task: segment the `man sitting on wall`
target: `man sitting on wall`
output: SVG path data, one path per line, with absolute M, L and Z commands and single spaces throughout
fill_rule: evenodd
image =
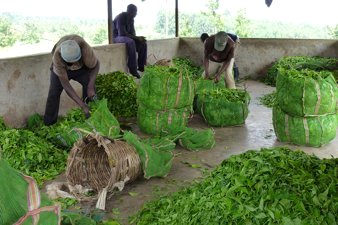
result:
M 207 33 L 203 33 L 200 38 L 204 45 L 204 54 L 203 61 L 204 71 L 202 75 L 204 77 L 207 79 L 215 79 L 215 82 L 219 82 L 222 75 L 224 73 L 225 84 L 228 88 L 232 89 L 236 89 L 234 78 L 232 73 L 234 65 L 234 60 L 236 47 L 239 42 L 239 38 L 235 35 L 230 34 L 230 35 L 225 32 L 221 31 L 214 35 L 209 36 Z
M 146 63 L 147 53 L 147 43 L 145 37 L 141 36 L 136 36 L 134 25 L 134 19 L 137 14 L 137 7 L 130 3 L 127 7 L 127 11 L 123 12 L 116 16 L 113 22 L 113 42 L 118 43 L 124 43 L 126 44 L 128 59 L 128 63 L 129 73 L 130 73 L 137 78 L 140 78 L 138 71 L 142 72 L 144 71 L 144 67 Z M 137 59 L 136 51 L 139 54 Z
M 60 96 L 64 88 L 70 98 L 72 98 L 82 109 L 87 119 L 90 117 L 89 107 L 85 102 L 86 99 L 92 99 L 96 97 L 95 88 L 95 82 L 99 69 L 99 61 L 94 53 L 93 48 L 81 37 L 77 35 L 68 35 L 61 38 L 55 45 L 52 51 L 52 62 L 50 70 L 50 86 L 45 110 L 44 121 L 45 125 L 51 125 L 57 122 L 60 100 Z M 82 85 L 82 100 L 78 95 L 70 84 L 70 80 L 74 80 Z

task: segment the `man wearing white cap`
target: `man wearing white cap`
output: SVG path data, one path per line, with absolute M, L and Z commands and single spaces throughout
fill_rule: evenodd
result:
M 50 86 L 46 106 L 44 118 L 44 123 L 47 125 L 51 125 L 57 122 L 60 100 L 60 96 L 64 88 L 69 97 L 70 97 L 81 107 L 87 119 L 90 117 L 89 106 L 85 103 L 85 99 L 92 99 L 96 97 L 95 88 L 95 82 L 99 69 L 99 62 L 91 46 L 81 37 L 77 35 L 68 35 L 61 38 L 55 45 L 52 51 L 52 62 L 50 70 Z M 70 80 L 74 80 L 78 82 L 82 85 L 82 100 L 78 95 L 74 89 L 70 84 Z
M 214 79 L 216 83 L 220 81 L 219 80 L 224 72 L 225 86 L 231 89 L 236 89 L 234 78 L 232 73 L 233 69 L 234 61 L 235 49 L 236 43 L 230 38 L 226 32 L 221 31 L 216 34 L 209 37 L 204 41 L 204 54 L 203 61 L 204 71 L 202 76 L 208 79 Z

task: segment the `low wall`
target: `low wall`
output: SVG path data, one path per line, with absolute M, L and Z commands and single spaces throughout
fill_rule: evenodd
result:
M 35 112 L 43 115 L 49 86 L 49 69 L 51 61 L 51 53 L 47 53 L 29 56 L 5 59 L 0 59 L 0 117 L 3 117 L 7 125 L 13 127 L 21 127 L 25 125 L 27 117 Z M 246 76 L 256 77 L 265 75 L 266 71 L 275 61 L 284 56 L 294 56 L 298 55 L 313 56 L 338 57 L 338 40 L 310 40 L 268 39 L 246 39 L 242 38 L 236 59 L 241 77 Z M 198 38 L 171 38 L 173 39 L 154 40 L 148 41 L 148 64 L 152 64 L 161 59 L 171 59 L 175 57 L 188 57 L 197 65 L 202 65 L 203 45 Z M 126 50 L 124 44 L 111 44 L 113 45 L 98 46 L 94 47 L 96 53 L 100 61 L 101 66 L 99 73 L 103 74 L 116 71 L 126 71 Z M 60 114 L 65 114 L 71 107 L 76 107 L 76 104 L 63 92 L 61 97 L 60 110 Z M 81 86 L 75 82 L 71 82 L 74 86 L 77 92 L 81 95 Z

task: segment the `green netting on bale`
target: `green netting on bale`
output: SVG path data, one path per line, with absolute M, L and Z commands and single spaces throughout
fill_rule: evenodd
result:
M 338 98 L 338 87 L 332 73 L 325 71 L 317 72 L 309 70 L 304 70 L 300 71 L 293 69 L 288 70 L 284 69 L 280 69 L 279 74 L 277 77 L 277 83 L 276 87 L 277 93 L 277 101 L 281 109 L 291 115 L 300 117 L 330 114 L 335 113 L 338 108 L 337 106 Z
M 89 132 L 96 132 L 102 136 L 108 137 L 113 139 L 119 136 L 120 131 L 120 127 L 119 123 L 109 110 L 107 106 L 107 99 L 103 99 L 98 101 L 92 104 L 95 104 L 95 111 L 92 113 L 90 118 L 83 123 L 79 123 L 73 127 L 68 127 L 65 132 L 58 135 L 58 139 L 64 146 L 71 147 L 78 140 L 82 138 L 88 134 L 82 130 Z
M 143 142 L 139 139 L 137 135 L 129 131 L 128 131 L 123 134 L 123 139 L 127 141 L 127 143 L 135 147 L 135 148 L 138 153 L 142 163 L 142 167 L 145 178 L 148 179 L 152 177 L 165 177 L 169 172 L 172 166 L 173 154 L 171 151 L 165 150 L 160 150 L 153 148 L 149 145 Z
M 287 142 L 295 144 L 315 147 L 319 147 L 323 145 L 328 143 L 336 137 L 337 119 L 337 115 L 333 114 L 311 117 L 293 117 L 282 111 L 280 107 L 276 106 L 273 109 L 273 124 L 275 133 L 278 139 L 282 142 Z
M 171 138 L 165 137 L 149 137 L 151 138 L 142 139 L 141 141 L 146 144 L 149 145 L 154 149 L 160 150 L 163 151 L 170 151 L 174 149 L 175 149 L 176 145 L 175 141 L 170 139 Z
M 182 129 L 186 127 L 189 118 L 192 112 L 191 106 L 179 109 L 173 109 L 158 111 L 150 109 L 140 103 L 138 110 L 137 122 L 139 127 L 142 132 L 159 136 L 165 134 L 175 134 L 182 130 Z
M 0 224 L 4 225 L 9 224 L 7 225 L 16 223 L 19 219 L 27 214 L 29 210 L 29 205 L 32 207 L 31 210 L 39 209 L 42 212 L 31 211 L 36 212 L 39 218 L 37 225 L 55 225 L 59 224 L 60 211 L 58 206 L 53 206 L 52 202 L 50 202 L 46 195 L 42 193 L 40 194 L 38 189 L 35 185 L 33 179 L 29 177 L 25 179 L 23 175 L 14 169 L 10 167 L 8 163 L 4 160 L 0 159 Z M 31 216 L 26 216 L 28 217 L 22 219 L 23 225 L 32 225 L 34 224 Z M 30 179 L 31 185 L 32 194 L 28 195 L 29 185 L 26 179 Z M 34 204 L 33 201 L 37 201 L 40 197 L 40 207 L 38 204 Z M 32 201 L 33 202 L 28 202 L 28 196 Z
M 213 129 L 210 128 L 206 129 L 200 129 L 186 128 L 183 134 L 179 139 L 179 144 L 183 147 L 189 150 L 196 151 L 202 150 L 206 150 L 210 149 L 214 146 L 216 142 L 215 141 L 214 133 Z
M 198 110 L 208 124 L 212 126 L 222 127 L 223 126 L 230 126 L 244 124 L 249 112 L 248 107 L 250 101 L 250 97 L 249 93 L 243 90 L 235 89 L 220 89 L 216 89 L 208 90 L 204 89 L 202 93 L 197 96 L 197 106 Z
M 148 108 L 155 110 L 178 109 L 186 107 L 192 105 L 194 97 L 194 88 L 193 81 L 189 73 L 186 69 L 178 69 L 174 67 L 152 66 L 148 66 L 145 71 L 137 91 L 137 100 L 139 104 L 143 104 Z

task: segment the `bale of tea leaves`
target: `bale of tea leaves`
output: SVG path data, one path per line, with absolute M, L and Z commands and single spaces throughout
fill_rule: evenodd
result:
M 137 102 L 145 106 L 150 109 L 155 110 L 179 109 L 187 107 L 192 105 L 194 97 L 194 84 L 189 73 L 189 71 L 184 68 L 167 67 L 159 66 L 148 66 L 145 71 L 137 91 Z
M 205 89 L 199 94 L 198 94 L 196 103 L 197 111 L 202 115 L 204 119 L 209 125 L 218 127 L 227 126 L 239 125 L 244 124 L 249 112 L 248 106 L 250 101 L 250 97 L 249 93 L 243 90 L 237 89 L 215 88 L 217 89 Z
M 275 133 L 279 141 L 286 142 L 298 145 L 310 146 L 315 147 L 320 147 L 328 143 L 333 140 L 336 136 L 337 122 L 337 114 L 330 114 L 317 116 L 305 117 L 298 117 L 292 116 L 283 111 L 279 106 L 273 106 L 273 125 Z
M 283 111 L 291 115 L 300 117 L 322 115 L 336 113 L 338 102 L 338 87 L 334 78 L 331 72 L 325 71 L 318 72 L 311 70 L 281 69 L 277 78 L 276 92 L 277 90 L 277 102 Z
M 138 109 L 137 119 L 137 123 L 141 131 L 147 134 L 158 135 L 156 136 L 163 135 L 176 134 L 186 127 L 191 114 L 192 114 L 192 106 L 188 106 L 183 108 L 176 109 L 158 110 L 154 110 L 143 105 L 144 104 L 139 104 Z

